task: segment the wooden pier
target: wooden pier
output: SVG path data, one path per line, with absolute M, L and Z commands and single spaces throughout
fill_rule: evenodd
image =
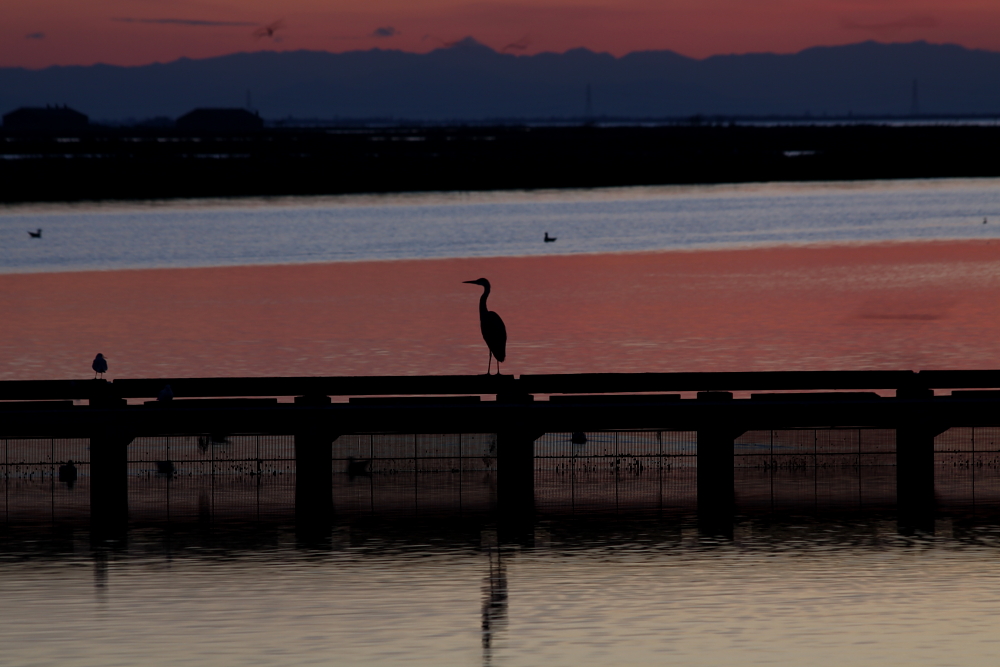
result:
M 90 438 L 91 518 L 94 525 L 121 526 L 128 520 L 127 448 L 136 437 L 211 434 L 295 435 L 297 514 L 304 522 L 328 520 L 333 511 L 331 445 L 341 435 L 379 433 L 497 433 L 498 505 L 503 516 L 522 516 L 531 513 L 534 495 L 534 441 L 545 433 L 626 430 L 696 431 L 698 511 L 710 517 L 731 511 L 733 500 L 733 442 L 746 431 L 756 429 L 836 428 L 888 428 L 896 431 L 897 502 L 900 512 L 923 512 L 934 507 L 934 437 L 952 427 L 1000 427 L 1000 371 L 831 371 L 817 372 L 683 373 L 484 376 L 237 378 L 179 378 L 0 382 L 0 438 Z

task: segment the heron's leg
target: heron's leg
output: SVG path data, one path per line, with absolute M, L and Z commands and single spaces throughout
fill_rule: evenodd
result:
M 500 362 L 498 359 L 497 364 L 497 373 L 496 375 L 500 376 Z
M 490 355 L 489 357 L 487 375 L 490 375 L 490 372 L 493 358 L 492 351 L 490 351 Z

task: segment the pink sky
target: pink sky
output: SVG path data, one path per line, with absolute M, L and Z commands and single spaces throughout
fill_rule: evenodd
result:
M 469 35 L 496 49 L 521 54 L 585 47 L 620 55 L 634 50 L 671 49 L 692 57 L 761 51 L 794 52 L 813 45 L 836 45 L 866 40 L 947 42 L 1000 51 L 1000 3 L 995 0 L 616 0 L 483 0 L 368 0 L 364 3 L 342 0 L 93 0 L 11 0 L 0 5 L 0 66 L 39 66 L 103 63 L 131 65 L 170 61 L 180 57 L 201 58 L 242 51 L 314 49 L 336 52 L 377 47 L 424 52 Z M 281 21 L 273 36 L 253 36 L 258 27 Z

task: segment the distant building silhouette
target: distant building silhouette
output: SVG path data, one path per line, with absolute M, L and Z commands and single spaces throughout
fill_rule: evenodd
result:
M 258 114 L 241 108 L 198 108 L 178 118 L 176 122 L 176 127 L 183 130 L 200 131 L 255 131 L 263 128 L 263 121 Z
M 8 130 L 33 130 L 54 131 L 77 130 L 88 128 L 89 122 L 88 116 L 64 105 L 62 106 L 30 107 L 22 107 L 3 115 L 3 127 Z

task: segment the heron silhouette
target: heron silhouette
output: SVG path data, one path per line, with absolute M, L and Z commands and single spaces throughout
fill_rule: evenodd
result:
M 546 230 L 544 237 L 544 242 L 548 243 L 549 242 L 555 242 L 557 239 L 557 237 L 551 237 L 549 236 L 547 231 Z
M 37 231 L 32 232 L 31 230 L 27 232 L 31 238 L 41 238 L 42 234 L 42 229 L 38 227 Z
M 95 372 L 95 379 L 97 378 L 97 374 L 100 374 L 103 378 L 103 374 L 107 372 L 108 368 L 108 364 L 102 353 L 99 352 L 92 363 L 92 368 Z
M 480 322 L 482 335 L 490 351 L 487 374 L 489 376 L 493 358 L 497 358 L 497 375 L 500 375 L 500 363 L 504 361 L 507 336 L 505 326 L 500 316 L 496 312 L 487 310 L 487 299 L 491 290 L 489 281 L 484 278 L 471 281 L 462 281 L 467 284 L 480 285 L 484 287 L 484 291 L 480 299 L 479 306 Z

